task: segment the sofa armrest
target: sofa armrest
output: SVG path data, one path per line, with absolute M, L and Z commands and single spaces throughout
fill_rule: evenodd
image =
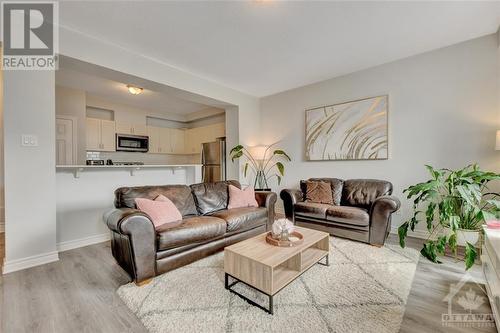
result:
M 277 200 L 277 194 L 273 192 L 263 191 L 256 191 L 255 194 L 256 200 L 259 205 L 259 207 L 263 207 L 267 208 L 268 212 L 267 230 L 271 230 L 271 227 L 274 222 L 275 216 L 275 204 Z
M 128 272 L 133 274 L 133 279 L 138 283 L 149 279 L 155 276 L 156 234 L 154 226 L 148 215 L 138 210 L 125 208 L 126 209 L 115 209 L 105 214 L 104 219 L 106 224 L 111 231 L 118 234 L 118 236 L 127 240 L 122 242 L 112 242 L 113 254 L 122 267 Z
M 280 192 L 280 198 L 283 200 L 285 213 L 286 218 L 287 218 L 294 222 L 295 220 L 294 209 L 294 205 L 298 202 L 302 202 L 303 200 L 303 194 L 301 190 L 293 189 L 285 189 Z
M 391 217 L 392 213 L 396 212 L 400 207 L 400 202 L 398 198 L 394 196 L 381 196 L 376 199 L 372 204 L 370 211 L 370 244 L 376 245 L 380 246 L 383 245 L 387 236 L 390 231 L 391 223 Z

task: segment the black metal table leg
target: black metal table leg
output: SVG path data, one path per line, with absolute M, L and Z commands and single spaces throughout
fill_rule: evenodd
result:
M 320 261 L 318 261 L 318 264 L 325 266 L 329 266 L 329 254 L 327 254 L 324 258 L 325 259 L 325 263 L 323 263 Z M 323 258 L 321 259 L 322 261 L 323 259 Z
M 274 314 L 273 307 L 273 296 L 271 295 L 269 295 L 269 312 L 272 316 Z
M 229 289 L 229 276 L 226 272 L 225 275 L 225 289 Z

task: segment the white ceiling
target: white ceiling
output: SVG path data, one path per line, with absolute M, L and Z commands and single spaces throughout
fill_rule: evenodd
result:
M 376 1 L 364 2 L 263 1 L 181 2 L 170 1 L 140 2 L 69 2 L 60 2 L 60 24 L 143 54 L 199 76 L 255 96 L 264 96 L 403 58 L 495 32 L 500 24 L 500 2 L 380 2 Z
M 134 82 L 132 78 L 127 82 L 118 82 L 104 77 L 96 76 L 66 68 L 60 67 L 56 74 L 56 84 L 58 85 L 86 91 L 88 94 L 102 98 L 110 102 L 131 106 L 145 110 L 155 111 L 156 114 L 189 116 L 195 114 L 200 111 L 212 107 L 205 105 L 185 100 L 163 92 L 154 91 L 150 89 L 144 89 L 142 94 L 136 95 L 129 94 L 126 84 Z

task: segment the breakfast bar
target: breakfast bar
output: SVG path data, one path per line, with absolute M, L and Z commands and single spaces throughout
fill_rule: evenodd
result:
M 56 165 L 56 203 L 57 237 L 58 249 L 62 251 L 104 241 L 109 239 L 109 233 L 102 220 L 103 214 L 113 208 L 114 197 L 113 193 L 117 188 L 125 186 L 136 186 L 178 184 L 191 184 L 201 182 L 201 176 L 202 164 L 174 164 L 170 165 Z

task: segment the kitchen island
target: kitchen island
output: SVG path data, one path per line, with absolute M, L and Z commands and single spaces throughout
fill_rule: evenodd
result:
M 160 185 L 173 184 L 191 184 L 201 182 L 201 174 L 202 164 L 183 164 L 181 165 L 108 165 L 99 166 L 91 165 L 56 165 L 56 188 L 57 236 L 58 250 L 63 251 L 104 241 L 109 240 L 109 231 L 102 221 L 102 217 L 105 212 L 113 208 L 114 192 L 118 187 L 127 186 Z

